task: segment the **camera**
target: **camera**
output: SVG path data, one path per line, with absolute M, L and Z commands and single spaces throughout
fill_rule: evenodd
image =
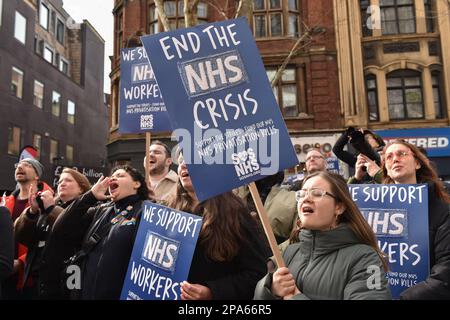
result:
M 380 158 L 379 154 L 374 150 L 366 140 L 363 133 L 360 131 L 356 130 L 352 127 L 347 128 L 347 132 L 349 132 L 349 136 L 351 137 L 350 143 L 358 152 L 363 154 L 373 161 L 374 161 L 379 165 L 381 165 Z

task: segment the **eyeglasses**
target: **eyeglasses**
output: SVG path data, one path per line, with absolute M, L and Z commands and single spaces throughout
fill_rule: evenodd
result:
M 306 162 L 313 160 L 321 159 L 325 159 L 324 158 L 323 156 L 311 156 L 307 158 L 306 157 Z
M 30 167 L 31 169 L 32 165 L 27 162 L 23 161 L 24 162 L 19 162 L 14 164 L 14 168 L 17 169 L 19 165 L 23 165 L 25 167 Z
M 393 161 L 394 157 L 394 155 L 399 158 L 402 159 L 411 154 L 411 152 L 405 151 L 398 151 L 394 152 L 385 154 L 385 156 L 384 158 L 386 163 L 389 163 Z
M 295 192 L 295 194 L 297 202 L 303 201 L 308 195 L 310 199 L 315 202 L 322 200 L 322 198 L 326 195 L 327 195 L 335 199 L 338 199 L 334 195 L 324 190 L 315 188 L 307 190 L 303 189 Z

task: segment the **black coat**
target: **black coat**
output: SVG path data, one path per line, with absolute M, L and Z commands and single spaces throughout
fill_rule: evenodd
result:
M 86 256 L 81 273 L 82 277 L 81 284 L 81 299 L 89 300 L 93 299 L 114 300 L 119 299 L 128 264 L 132 250 L 141 212 L 142 202 L 137 195 L 128 197 L 115 204 L 111 203 L 96 205 L 97 201 L 90 191 L 70 205 L 55 223 L 53 230 L 61 241 L 65 241 L 75 245 L 81 246 L 93 233 L 106 228 L 107 232 Z M 113 223 L 115 217 L 121 214 L 125 208 L 130 208 L 124 218 L 117 223 Z
M 191 283 L 207 286 L 212 291 L 212 299 L 216 300 L 233 299 L 252 299 L 257 282 L 267 273 L 266 261 L 271 254 L 268 249 L 267 242 L 260 227 L 250 214 L 246 214 L 243 225 L 243 233 L 244 239 L 241 247 L 237 255 L 230 261 L 219 262 L 211 260 L 206 256 L 205 249 L 199 242 L 197 244 L 190 269 L 188 280 Z
M 438 198 L 435 193 L 435 185 L 429 185 L 428 197 L 429 199 L 429 210 L 428 214 L 429 220 L 429 241 L 430 263 L 431 272 L 427 279 L 413 286 L 402 292 L 401 299 L 431 299 L 435 300 L 440 299 L 450 299 L 450 206 Z
M 1 298 L 1 284 L 5 278 L 6 278 L 13 272 L 14 252 L 13 225 L 9 211 L 6 207 L 0 207 L 0 300 Z

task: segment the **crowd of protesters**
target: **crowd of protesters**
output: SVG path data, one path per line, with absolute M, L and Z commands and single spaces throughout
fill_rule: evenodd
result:
M 203 217 L 203 223 L 195 249 L 188 277 L 180 286 L 180 296 L 182 300 L 260 299 L 392 299 L 387 279 L 388 260 L 378 246 L 375 234 L 350 196 L 346 182 L 340 175 L 327 172 L 325 155 L 318 149 L 309 150 L 306 156 L 306 176 L 289 188 L 282 187 L 283 172 L 259 180 L 256 184 L 277 241 L 281 246 L 286 267 L 278 268 L 273 258 L 253 201 L 247 188 L 243 187 L 200 202 L 197 198 L 182 152 L 177 152 L 178 172 L 172 170 L 171 150 L 161 141 L 151 143 L 149 159 L 143 159 L 150 175 L 147 180 L 135 167 L 123 166 L 113 168 L 109 177 L 101 177 L 92 187 L 86 177 L 72 169 L 65 168 L 60 177 L 56 193 L 42 181 L 43 166 L 36 159 L 23 159 L 16 165 L 15 178 L 18 187 L 12 194 L 0 200 L 0 299 L 102 299 L 115 300 L 119 298 L 143 210 L 143 201 L 147 200 Z M 333 149 L 335 155 L 355 169 L 348 183 L 427 184 L 429 192 L 428 213 L 429 231 L 430 272 L 426 280 L 413 285 L 401 294 L 401 299 L 450 299 L 450 196 L 425 153 L 404 140 L 396 140 L 385 146 L 383 140 L 371 131 L 350 129 L 344 132 Z M 82 270 L 81 284 L 72 288 L 68 288 L 65 268 L 70 263 L 76 263 Z M 367 286 L 370 275 L 368 266 L 379 268 L 380 280 L 376 287 Z M 344 146 L 350 141 L 356 152 L 345 151 Z

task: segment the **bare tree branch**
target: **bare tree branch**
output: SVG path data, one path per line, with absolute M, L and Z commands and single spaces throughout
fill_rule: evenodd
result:
M 169 20 L 165 12 L 164 7 L 163 0 L 155 0 L 155 3 L 158 13 L 159 16 L 163 25 L 164 31 L 170 31 L 170 25 Z
M 221 8 L 217 5 L 211 1 L 205 1 L 210 5 L 215 9 L 216 9 L 219 14 L 224 17 L 225 20 L 228 20 L 229 18 L 227 14 L 223 8 Z
M 297 54 L 303 48 L 307 47 L 312 41 L 312 36 L 320 34 L 326 31 L 322 28 L 318 27 L 309 28 L 304 24 L 305 30 L 302 36 L 298 39 L 285 59 L 282 64 L 278 69 L 274 77 L 271 82 L 271 87 L 274 87 L 278 82 L 287 65 L 290 61 L 293 56 Z M 302 42 L 305 42 L 301 46 Z
M 240 0 L 236 13 L 235 18 L 240 17 L 247 17 L 247 19 L 249 19 L 253 12 L 253 0 Z

